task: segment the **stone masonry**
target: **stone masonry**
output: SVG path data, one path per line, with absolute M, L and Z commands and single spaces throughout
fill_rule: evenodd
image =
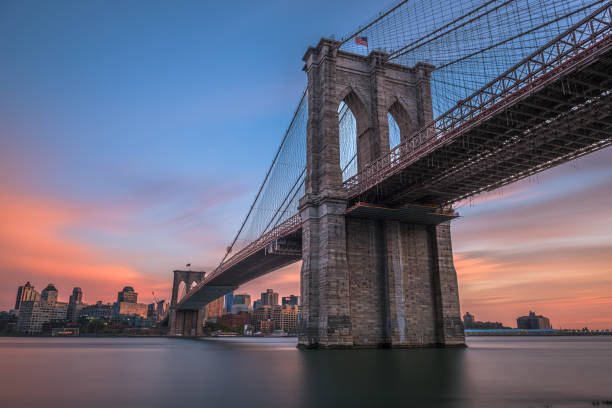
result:
M 374 159 L 389 151 L 388 111 L 395 118 L 403 139 L 433 119 L 429 80 L 433 66 L 420 63 L 412 68 L 384 62 L 384 54 L 375 50 L 367 57 L 339 51 L 334 40 L 322 39 L 316 48 L 310 47 L 304 57 L 308 83 L 307 166 L 305 195 L 300 202 L 302 225 L 301 315 L 299 343 L 301 347 L 343 347 L 464 345 L 464 335 L 460 316 L 456 274 L 453 263 L 449 223 L 437 225 L 420 225 L 390 220 L 375 220 L 347 217 L 344 213 L 348 205 L 343 192 L 339 145 L 338 106 L 343 101 L 349 106 L 357 121 L 357 157 L 359 169 Z
M 205 278 L 205 272 L 201 271 L 197 271 L 173 270 L 173 285 L 169 313 L 169 336 L 198 336 L 202 335 L 203 314 L 203 309 L 195 311 L 180 311 L 176 310 L 179 294 L 179 288 L 182 283 L 185 287 L 186 294 L 190 292 L 194 283 L 199 283 Z

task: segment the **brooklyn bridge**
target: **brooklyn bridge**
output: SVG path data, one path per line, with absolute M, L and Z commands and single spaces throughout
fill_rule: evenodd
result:
M 461 346 L 465 340 L 459 312 L 459 297 L 451 243 L 451 221 L 458 216 L 452 205 L 487 191 L 491 191 L 612 144 L 612 2 L 579 0 L 463 0 L 459 2 L 404 0 L 343 39 L 325 38 L 306 50 L 303 59 L 307 84 L 274 158 L 240 228 L 217 268 L 209 273 L 175 273 L 169 335 L 201 335 L 203 307 L 245 283 L 284 266 L 301 261 L 301 312 L 298 343 L 303 347 L 364 347 Z M 187 284 L 183 297 L 177 292 L 180 282 Z

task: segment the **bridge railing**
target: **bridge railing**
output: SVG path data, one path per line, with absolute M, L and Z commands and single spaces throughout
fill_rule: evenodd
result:
M 443 144 L 447 143 L 506 107 L 562 75 L 562 68 L 571 68 L 578 58 L 610 40 L 612 35 L 612 2 L 607 2 L 602 7 L 499 76 L 466 99 L 457 103 L 454 107 L 383 156 L 366 165 L 364 169 L 344 182 L 344 186 L 347 191 L 347 197 L 354 197 L 371 188 L 387 177 L 397 172 L 433 151 Z
M 206 275 L 204 279 L 177 301 L 179 305 L 188 298 L 190 294 L 196 292 L 217 276 L 234 265 L 242 261 L 257 252 L 264 249 L 271 243 L 278 238 L 286 236 L 299 230 L 302 223 L 300 214 L 296 214 L 272 229 L 255 240 L 224 262 L 212 272 Z
M 242 249 L 223 263 L 208 276 L 207 277 L 207 281 L 213 278 L 220 273 L 224 271 L 255 253 L 261 250 L 278 238 L 286 236 L 298 230 L 301 226 L 301 215 L 299 214 L 294 215 L 261 236 Z

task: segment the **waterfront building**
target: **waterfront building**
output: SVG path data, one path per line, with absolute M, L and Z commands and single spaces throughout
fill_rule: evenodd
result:
M 147 315 L 148 305 L 137 303 L 138 294 L 135 292 L 134 288 L 130 286 L 125 286 L 122 291 L 118 292 L 117 301 L 114 305 L 113 316 L 114 320 L 120 320 L 126 316 L 138 316 L 146 319 Z
M 223 324 L 232 329 L 242 329 L 245 324 L 249 324 L 251 320 L 250 313 L 241 312 L 237 314 L 225 314 L 219 318 L 218 322 Z
M 288 295 L 290 296 L 283 297 L 282 300 L 282 306 L 288 305 L 289 306 L 297 306 L 299 297 L 294 295 Z
M 283 306 L 275 305 L 262 305 L 254 310 L 252 316 L 252 323 L 255 327 L 257 331 L 263 331 L 261 328 L 261 322 L 266 321 L 270 321 L 273 323 L 272 330 L 282 330 L 286 332 L 295 332 L 297 329 L 297 324 L 299 311 L 299 307 L 295 305 L 287 305 Z
M 547 317 L 536 315 L 535 312 L 530 311 L 528 315 L 517 318 L 517 325 L 518 329 L 522 329 L 526 330 L 533 329 L 551 329 L 552 327 L 550 321 Z
M 137 303 L 137 297 L 138 295 L 131 286 L 125 286 L 121 292 L 118 292 L 117 303 L 125 302 L 126 303 Z
M 55 321 L 63 321 L 67 319 L 68 303 L 57 301 L 58 296 L 58 292 L 53 284 L 49 284 L 41 293 L 39 300 L 21 302 L 17 327 L 19 331 L 25 334 L 39 334 L 42 330 L 43 324 Z
M 18 287 L 16 301 L 15 306 L 15 310 L 19 310 L 22 302 L 27 301 L 34 301 L 38 300 L 40 295 L 36 292 L 33 285 L 32 286 L 29 281 L 26 284 Z
M 283 305 L 281 311 L 281 321 L 280 327 L 276 328 L 288 332 L 297 332 L 298 323 L 299 307 L 296 305 Z
M 274 329 L 274 322 L 270 320 L 267 320 L 263 321 L 259 321 L 257 326 L 256 324 L 256 330 L 267 334 L 271 333 Z
M 481 330 L 494 330 L 507 329 L 511 329 L 510 327 L 506 327 L 500 322 L 492 322 L 488 321 L 484 322 L 476 320 L 474 315 L 473 315 L 468 312 L 466 312 L 463 317 L 464 329 Z
M 80 317 L 88 318 L 103 319 L 111 319 L 113 314 L 113 304 L 109 303 L 103 305 L 102 301 L 98 301 L 95 305 L 87 305 L 81 309 L 80 313 Z
M 245 305 L 248 307 L 252 306 L 251 305 L 251 297 L 249 294 L 243 293 L 245 294 L 235 294 L 233 300 L 233 305 Z
M 136 315 L 146 319 L 147 315 L 148 305 L 144 304 L 129 302 L 117 302 L 114 306 L 114 319 L 120 319 L 124 316 Z
M 278 301 L 279 297 L 278 293 L 276 293 L 271 289 L 267 289 L 265 293 L 261 293 L 261 301 L 263 305 L 267 305 L 271 306 L 278 305 Z
M 271 321 L 272 325 L 271 330 L 275 329 L 274 328 L 273 313 L 274 315 L 273 306 L 261 304 L 257 308 L 253 310 L 252 319 L 252 324 L 255 328 L 256 331 L 263 331 L 261 326 L 262 322 L 267 321 Z

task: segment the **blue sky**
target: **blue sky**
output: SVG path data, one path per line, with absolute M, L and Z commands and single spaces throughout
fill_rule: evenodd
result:
M 54 229 L 61 239 L 89 244 L 146 274 L 166 279 L 168 271 L 187 262 L 209 268 L 217 262 L 220 253 L 236 231 L 285 131 L 306 82 L 301 59 L 308 46 L 316 43 L 322 35 L 344 35 L 379 11 L 380 3 L 355 6 L 354 2 L 296 2 L 274 1 L 248 2 L 154 1 L 55 1 L 7 1 L 0 3 L 0 123 L 0 156 L 5 188 L 39 202 L 56 202 L 78 207 L 78 219 Z M 23 279 L 11 275 L 6 284 L 13 286 Z

